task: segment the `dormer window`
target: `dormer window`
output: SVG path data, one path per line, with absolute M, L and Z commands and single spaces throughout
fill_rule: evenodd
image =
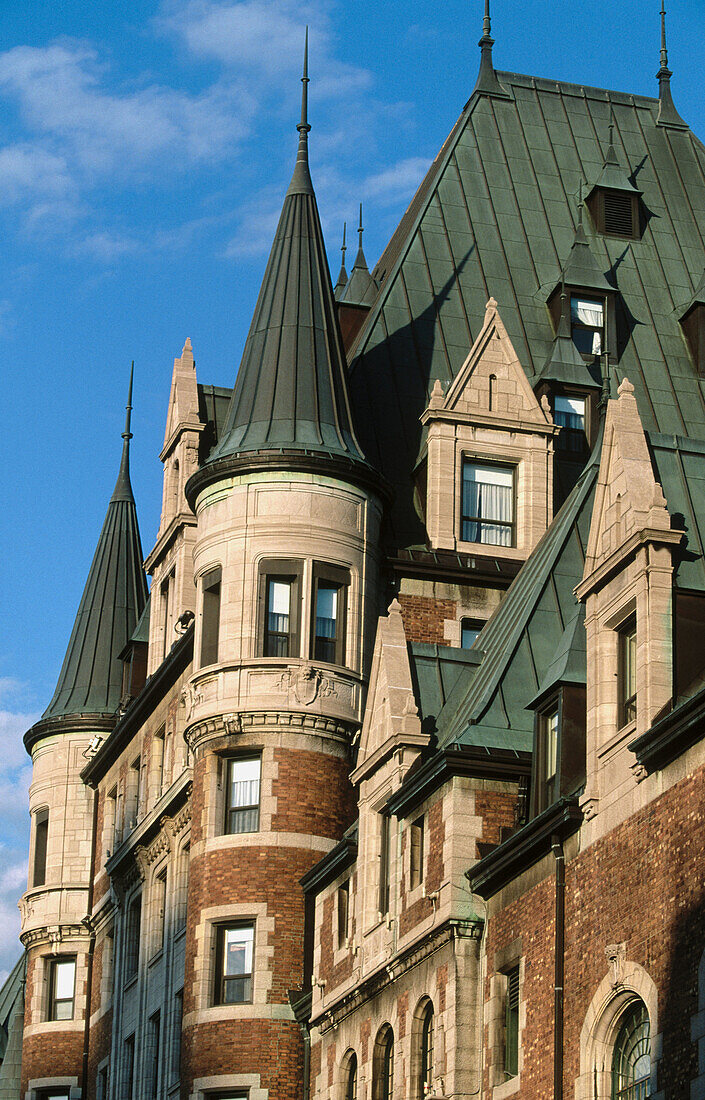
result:
M 571 309 L 571 333 L 573 341 L 581 354 L 586 361 L 591 361 L 602 355 L 604 344 L 605 309 L 604 300 L 600 299 L 571 295 L 570 303 Z
M 558 447 L 563 451 L 580 452 L 585 449 L 587 437 L 586 432 L 586 421 L 587 401 L 585 397 L 578 396 L 556 395 L 554 399 L 554 423 L 562 428 L 558 438 Z
M 695 301 L 681 319 L 681 323 L 696 369 L 701 376 L 705 374 L 705 304 Z
M 466 458 L 463 463 L 461 538 L 466 542 L 505 546 L 514 546 L 514 468 L 496 465 L 482 464 Z
M 638 192 L 632 191 L 605 189 L 597 187 L 593 193 L 588 204 L 596 229 L 602 235 L 636 240 L 640 236 L 639 227 L 639 217 Z

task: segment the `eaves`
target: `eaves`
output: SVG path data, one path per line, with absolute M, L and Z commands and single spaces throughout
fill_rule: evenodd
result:
M 305 874 L 300 880 L 300 884 L 306 894 L 316 895 L 356 861 L 358 850 L 357 837 L 345 836 L 340 842 Z
M 705 731 L 705 688 L 676 709 L 658 721 L 647 731 L 629 743 L 628 747 L 635 755 L 638 763 L 651 772 L 668 764 L 702 738 Z
M 466 874 L 472 890 L 485 899 L 489 898 L 550 852 L 553 837 L 564 840 L 579 830 L 583 817 L 576 796 L 569 796 L 561 799 L 535 818 L 475 864 Z
M 401 817 L 405 816 L 450 778 L 454 776 L 511 781 L 530 776 L 531 768 L 531 753 L 513 750 L 487 748 L 475 746 L 459 746 L 438 752 L 417 771 L 408 776 L 401 787 L 390 796 L 384 808 L 385 812 Z

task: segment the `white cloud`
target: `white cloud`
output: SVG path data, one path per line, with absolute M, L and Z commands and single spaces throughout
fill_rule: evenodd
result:
M 321 99 L 345 96 L 370 87 L 373 79 L 367 70 L 340 61 L 334 56 L 335 45 L 331 21 L 331 4 L 324 0 L 167 0 L 156 22 L 157 27 L 178 37 L 193 55 L 216 60 L 238 71 L 244 68 L 255 78 L 266 78 L 271 92 L 273 81 L 288 88 L 296 87 L 295 80 L 300 73 L 305 26 L 310 25 L 310 74 L 314 80 L 315 95 Z
M 378 173 L 368 177 L 364 184 L 364 193 L 370 199 L 374 199 L 380 204 L 395 204 L 402 198 L 411 198 L 429 167 L 430 159 L 418 157 L 411 157 L 402 160 Z
M 38 719 L 39 714 L 0 709 L 0 744 L 3 750 L 0 762 L 0 806 L 2 810 L 2 841 L 0 845 L 0 976 L 11 969 L 22 950 L 18 940 L 20 924 L 17 901 L 26 888 L 29 833 L 28 794 L 32 771 L 31 762 L 22 743 L 23 734 Z M 2 677 L 0 681 L 0 700 L 20 698 L 25 685 L 9 677 Z

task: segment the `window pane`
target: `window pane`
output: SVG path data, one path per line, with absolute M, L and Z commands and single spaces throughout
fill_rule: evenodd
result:
M 489 544 L 511 546 L 513 530 L 513 469 L 485 466 L 465 461 L 463 469 L 462 510 L 462 537 L 464 541 L 479 542 Z
M 574 430 L 584 430 L 585 424 L 585 399 L 557 395 L 555 399 L 554 414 L 555 424 Z
M 55 995 L 58 1000 L 73 999 L 75 968 L 75 961 L 69 961 L 55 963 Z
M 464 618 L 461 622 L 461 647 L 465 649 L 472 648 L 476 641 L 481 631 L 483 625 Z
M 557 763 L 557 745 L 558 715 L 557 711 L 546 717 L 546 779 L 549 780 L 555 776 Z
M 251 973 L 254 929 L 248 927 L 233 929 L 225 929 L 224 973 L 226 977 L 233 976 L 239 976 Z
M 265 649 L 265 656 L 276 656 L 280 657 L 289 655 L 291 623 L 291 605 L 293 581 L 289 579 L 275 578 L 269 578 L 267 584 L 267 615 Z
M 259 827 L 259 811 L 261 762 L 259 758 L 233 760 L 229 761 L 229 775 L 226 831 L 232 833 L 255 832 Z

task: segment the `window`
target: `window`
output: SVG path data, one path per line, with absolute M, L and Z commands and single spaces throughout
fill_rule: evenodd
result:
M 184 928 L 186 924 L 187 912 L 188 878 L 190 855 L 190 844 L 186 844 L 181 849 L 179 853 L 176 868 L 176 879 L 174 901 L 174 927 L 176 932 Z
M 466 649 L 472 648 L 485 624 L 481 621 L 465 618 L 461 620 L 461 648 Z
M 571 332 L 573 341 L 584 359 L 591 361 L 602 354 L 604 343 L 604 314 L 605 310 L 604 301 L 597 299 L 586 298 L 571 296 Z
M 76 958 L 59 957 L 50 960 L 49 987 L 49 1004 L 48 1019 L 54 1021 L 65 1020 L 72 1020 L 74 1015 L 74 1000 L 76 965 Z
M 312 604 L 313 612 L 311 654 L 313 659 L 342 665 L 345 661 L 346 600 L 350 577 L 349 572 L 334 567 L 316 563 L 314 567 L 313 595 Z
M 261 761 L 259 757 L 253 758 L 235 758 L 228 761 L 227 778 L 226 813 L 225 831 L 232 834 L 254 832 L 259 829 L 259 809 Z
M 618 722 L 620 728 L 634 721 L 637 713 L 636 704 L 636 621 L 633 617 L 619 630 L 618 654 L 619 715 Z
M 421 885 L 423 878 L 424 848 L 424 818 L 421 817 L 411 824 L 409 832 L 410 848 L 410 887 L 412 890 Z
M 239 925 L 217 927 L 215 1003 L 220 1004 L 246 1003 L 252 1001 L 252 980 L 254 933 L 254 925 Z
M 265 561 L 260 564 L 260 597 L 262 602 L 261 637 L 261 654 L 266 657 L 300 657 L 300 644 L 299 637 L 300 623 L 301 561 Z
M 136 976 L 138 970 L 141 920 L 141 909 L 142 899 L 139 895 L 130 902 L 127 914 L 125 933 L 125 950 L 124 981 L 128 982 Z
M 506 1080 L 518 1076 L 519 1032 L 519 965 L 506 972 L 505 1005 L 504 1047 L 504 1074 Z
M 37 811 L 34 816 L 35 831 L 34 842 L 34 854 L 32 884 L 34 888 L 44 885 L 46 881 L 46 874 L 47 852 L 49 809 L 45 808 Z
M 119 842 L 117 830 L 117 787 L 114 787 L 106 794 L 104 806 L 104 846 L 107 859 L 117 847 Z
M 123 1051 L 123 1076 L 124 1088 L 123 1095 L 126 1100 L 132 1100 L 134 1092 L 135 1039 L 134 1034 L 124 1040 Z
M 163 726 L 154 736 L 152 740 L 152 780 L 154 788 L 154 792 L 153 797 L 155 801 L 159 799 L 162 793 L 164 786 L 165 739 L 165 729 Z
M 614 1044 L 612 1062 L 612 1083 L 611 1094 L 612 1100 L 646 1100 L 650 1093 L 651 1054 L 650 1045 L 650 1022 L 644 1002 L 637 1000 L 629 1007 L 620 1024 Z
M 385 1024 L 378 1033 L 375 1043 L 373 1054 L 373 1067 L 372 1100 L 392 1100 L 394 1085 L 394 1035 L 391 1026 Z
M 431 1092 L 433 1085 L 434 1039 L 434 1013 L 432 1004 L 429 1002 L 424 1012 L 421 1025 L 420 1046 L 419 1088 L 418 1093 L 419 1098 L 424 1098 Z
M 172 633 L 173 601 L 175 574 L 172 572 L 161 585 L 161 593 L 162 626 L 163 638 L 163 648 L 162 655 L 165 659 L 171 649 Z
M 348 879 L 338 888 L 337 895 L 337 936 L 338 948 L 341 949 L 346 945 L 349 934 L 349 913 L 350 891 L 350 880 Z
M 132 763 L 128 772 L 126 802 L 126 811 L 127 825 L 128 829 L 132 829 L 136 826 L 140 810 L 141 794 L 141 758 L 139 755 Z
M 70 1094 L 69 1090 L 58 1087 L 38 1090 L 35 1094 L 38 1100 L 69 1100 Z
M 153 938 L 152 953 L 156 954 L 162 950 L 164 945 L 167 889 L 167 872 L 166 867 L 160 874 L 156 876 L 154 882 L 153 905 Z
M 98 1073 L 96 1083 L 96 1100 L 108 1100 L 109 1069 L 109 1065 L 102 1066 Z
M 151 1100 L 157 1100 L 159 1093 L 159 1068 L 161 1015 L 158 1010 L 149 1020 L 149 1050 L 147 1060 L 147 1065 L 150 1078 L 148 1095 Z
M 556 425 L 562 427 L 558 437 L 558 445 L 562 451 L 578 452 L 583 451 L 586 445 L 586 399 L 583 397 L 556 395 L 554 401 L 554 421 Z
M 512 468 L 479 464 L 465 459 L 463 468 L 461 537 L 463 541 L 493 545 L 510 546 L 514 545 L 514 473 Z
M 392 834 L 390 817 L 386 814 L 380 814 L 380 859 L 379 892 L 378 905 L 379 911 L 383 916 L 389 912 L 390 891 L 391 851 L 391 834 Z
M 538 795 L 537 810 L 540 812 L 554 803 L 557 794 L 556 785 L 559 712 L 557 706 L 546 713 L 538 715 L 539 731 L 538 758 L 537 762 L 538 774 L 537 797 Z
M 181 1039 L 183 1008 L 183 989 L 175 993 L 171 1035 L 170 1071 L 171 1081 L 178 1081 L 180 1077 Z
M 218 566 L 206 573 L 201 579 L 202 593 L 201 649 L 200 660 L 201 666 L 213 664 L 218 661 L 219 634 L 221 597 L 221 570 Z
M 358 1093 L 357 1090 L 357 1058 L 355 1052 L 350 1051 L 347 1061 L 344 1078 L 344 1100 L 357 1100 Z

